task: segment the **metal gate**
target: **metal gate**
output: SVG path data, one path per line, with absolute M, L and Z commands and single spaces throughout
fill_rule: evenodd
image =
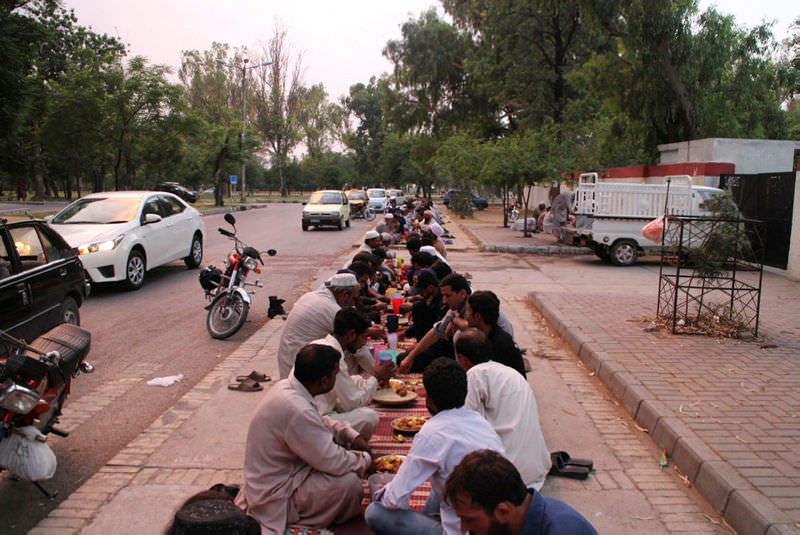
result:
M 792 224 L 795 183 L 795 172 L 780 173 L 750 174 L 724 174 L 720 176 L 720 187 L 731 191 L 734 201 L 745 218 L 765 221 L 765 264 L 780 269 L 787 269 Z

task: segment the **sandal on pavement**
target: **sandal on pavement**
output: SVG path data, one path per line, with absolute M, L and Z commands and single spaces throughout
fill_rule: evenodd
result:
M 552 465 L 548 475 L 582 480 L 587 478 L 589 474 L 589 470 L 587 467 L 567 464 L 559 457 L 554 457 Z
M 552 464 L 555 465 L 556 463 L 556 457 L 560 458 L 563 463 L 569 465 L 584 467 L 588 469 L 589 471 L 593 470 L 593 461 L 591 460 L 572 458 L 567 452 L 563 451 L 557 451 L 555 452 L 551 452 L 551 456 Z
M 266 382 L 272 380 L 269 376 L 264 373 L 254 370 L 248 375 L 242 375 L 236 377 L 236 381 L 242 382 L 248 379 L 258 382 Z
M 263 390 L 263 386 L 262 386 L 257 382 L 248 378 L 244 380 L 237 383 L 233 383 L 228 385 L 228 389 L 230 390 L 246 392 L 254 392 Z

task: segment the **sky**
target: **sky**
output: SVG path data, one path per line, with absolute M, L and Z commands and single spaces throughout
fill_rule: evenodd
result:
M 278 23 L 287 30 L 287 39 L 294 51 L 302 53 L 306 85 L 323 83 L 332 101 L 348 93 L 351 84 L 368 82 L 370 77 L 391 71 L 392 66 L 381 54 L 387 41 L 400 38 L 400 26 L 411 18 L 415 19 L 430 7 L 442 8 L 437 0 L 231 0 L 225 2 L 215 0 L 63 0 L 64 7 L 74 9 L 80 25 L 91 26 L 95 32 L 116 36 L 128 45 L 129 55 L 144 55 L 150 62 L 171 66 L 177 73 L 183 50 L 207 50 L 215 40 L 236 47 L 246 46 L 253 56 L 259 55 Z M 733 14 L 740 25 L 753 27 L 765 19 L 778 21 L 773 30 L 779 38 L 787 37 L 792 20 L 800 15 L 800 8 L 793 0 L 699 0 L 701 9 L 715 4 L 721 13 Z

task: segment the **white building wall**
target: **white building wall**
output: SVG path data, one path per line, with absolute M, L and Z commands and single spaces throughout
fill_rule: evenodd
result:
M 794 205 L 792 227 L 787 267 L 787 275 L 790 279 L 800 281 L 800 169 L 796 173 L 796 177 L 794 193 Z
M 659 145 L 660 157 L 660 164 L 666 164 L 692 162 L 714 162 L 733 163 L 737 174 L 750 174 L 780 172 L 789 172 L 794 170 L 794 150 L 800 150 L 800 141 L 780 140 L 730 139 L 726 138 L 709 138 L 704 139 Z

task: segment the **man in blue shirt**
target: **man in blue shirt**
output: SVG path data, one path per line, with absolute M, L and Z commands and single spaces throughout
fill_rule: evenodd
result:
M 527 489 L 514 465 L 497 452 L 489 450 L 477 450 L 466 455 L 449 476 L 445 488 L 445 495 L 461 521 L 461 530 L 476 535 L 596 535 L 596 531 L 588 521 L 568 505 L 555 499 L 544 497 L 533 489 Z

